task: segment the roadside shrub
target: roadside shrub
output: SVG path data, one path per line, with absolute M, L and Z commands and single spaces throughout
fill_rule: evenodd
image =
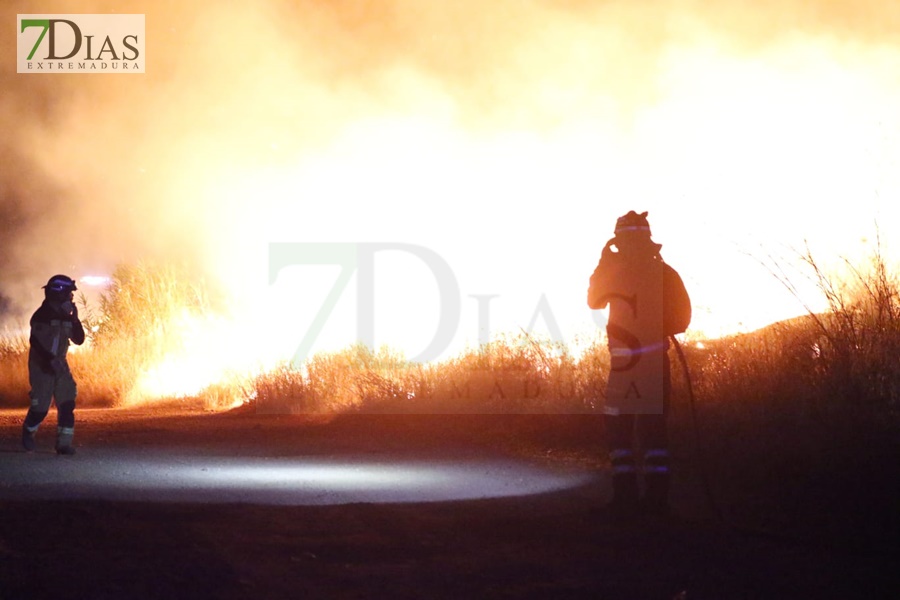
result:
M 24 335 L 11 335 L 0 338 L 0 406 L 20 407 L 27 407 L 29 402 L 28 395 L 30 387 L 28 381 L 27 363 L 28 355 L 28 338 Z
M 900 477 L 895 458 L 900 448 L 900 415 L 898 411 L 900 372 L 900 305 L 897 280 L 878 247 L 867 264 L 858 267 L 847 262 L 844 276 L 827 273 L 808 250 L 800 256 L 806 271 L 797 276 L 811 277 L 827 301 L 828 310 L 772 325 L 752 333 L 703 342 L 701 347 L 686 348 L 693 374 L 701 447 L 693 462 L 712 481 L 725 511 L 737 520 L 783 533 L 800 530 L 824 535 L 884 537 L 886 531 L 900 532 L 900 525 L 885 510 L 900 500 L 892 488 L 882 484 Z M 787 289 L 797 290 L 780 272 Z M 691 425 L 682 420 L 681 432 Z
M 204 281 L 195 279 L 186 268 L 168 264 L 139 263 L 135 265 L 121 265 L 114 271 L 109 288 L 101 295 L 98 308 L 91 307 L 82 299 L 81 317 L 89 337 L 90 352 L 76 358 L 73 368 L 85 395 L 97 403 L 108 405 L 120 403 L 130 396 L 141 374 L 183 343 L 183 330 L 181 326 L 185 319 L 209 313 L 213 307 Z

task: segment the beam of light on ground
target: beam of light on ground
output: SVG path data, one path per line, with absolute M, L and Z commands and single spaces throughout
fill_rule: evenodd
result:
M 48 453 L 29 454 L 12 452 L 0 454 L 0 467 L 5 475 L 0 485 L 0 499 L 21 500 L 93 499 L 121 501 L 210 503 L 242 503 L 284 505 L 331 505 L 353 503 L 398 503 L 452 501 L 529 495 L 551 492 L 587 484 L 594 476 L 587 472 L 565 472 L 510 459 L 459 458 L 455 459 L 397 459 L 362 456 L 228 457 L 205 455 L 201 452 L 136 449 L 97 449 L 67 460 Z

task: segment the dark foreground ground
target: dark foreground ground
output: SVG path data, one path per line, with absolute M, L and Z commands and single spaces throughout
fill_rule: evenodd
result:
M 55 499 L 47 500 L 0 499 L 0 600 L 26 599 L 269 598 L 654 598 L 658 599 L 795 598 L 900 598 L 900 561 L 889 544 L 849 543 L 845 540 L 769 535 L 735 529 L 705 513 L 694 483 L 677 481 L 676 517 L 622 521 L 596 510 L 608 497 L 608 476 L 601 461 L 597 421 L 584 416 L 348 416 L 330 420 L 298 416 L 263 416 L 252 413 L 216 415 L 189 411 L 79 411 L 78 456 L 53 461 L 78 461 L 101 449 L 203 448 L 230 455 L 261 454 L 301 456 L 382 453 L 383 457 L 508 456 L 589 478 L 579 487 L 535 495 L 416 503 L 363 503 L 287 506 L 236 503 L 148 502 L 138 492 L 132 500 Z M 0 463 L 18 460 L 19 412 L 0 412 Z M 52 413 L 41 444 L 51 444 Z

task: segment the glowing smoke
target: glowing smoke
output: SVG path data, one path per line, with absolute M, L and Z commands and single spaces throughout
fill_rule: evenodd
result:
M 258 291 L 266 289 L 266 245 L 272 241 L 401 241 L 427 246 L 442 254 L 456 271 L 464 295 L 498 295 L 493 312 L 496 327 L 523 327 L 531 320 L 544 293 L 566 334 L 589 325 L 583 303 L 586 280 L 616 216 L 631 208 L 648 209 L 667 258 L 681 270 L 700 309 L 711 307 L 710 329 L 786 316 L 783 297 L 773 313 L 746 315 L 748 306 L 734 300 L 754 267 L 734 252 L 760 242 L 823 242 L 848 255 L 876 216 L 884 228 L 897 221 L 900 73 L 899 8 L 876 2 L 659 3 L 565 2 L 320 2 L 83 2 L 5 3 L 2 21 L 24 12 L 142 12 L 147 14 L 147 74 L 143 76 L 16 76 L 11 59 L 0 66 L 0 214 L 3 242 L 0 269 L 5 310 L 22 315 L 35 303 L 41 282 L 54 272 L 95 273 L 138 258 L 178 259 L 219 283 L 233 298 L 235 314 L 259 313 Z M 406 291 L 432 285 L 411 264 L 399 264 L 384 277 Z M 402 307 L 393 329 L 429 299 L 426 291 L 406 305 L 386 291 L 380 305 Z M 774 296 L 783 293 L 758 273 L 753 288 Z M 851 215 L 834 216 L 835 203 L 854 203 Z M 11 57 L 15 39 L 3 36 L 0 49 Z M 402 343 L 421 348 L 425 341 L 414 332 Z M 467 300 L 465 318 L 474 323 L 475 301 Z

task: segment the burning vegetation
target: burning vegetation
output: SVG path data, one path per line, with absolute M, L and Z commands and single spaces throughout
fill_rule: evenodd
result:
M 96 306 L 81 295 L 81 316 L 88 332 L 88 345 L 74 350 L 71 359 L 79 388 L 79 406 L 121 406 L 172 401 L 218 410 L 248 403 L 265 412 L 326 412 L 359 411 L 407 413 L 590 413 L 601 409 L 610 357 L 600 332 L 579 343 L 577 348 L 524 334 L 504 337 L 433 363 L 412 363 L 397 349 L 368 347 L 358 343 L 343 350 L 313 354 L 303 365 L 293 365 L 286 356 L 264 359 L 264 347 L 242 344 L 238 326 L 225 316 L 221 298 L 204 280 L 194 277 L 185 267 L 145 263 L 117 268 Z M 810 272 L 828 301 L 829 311 L 775 324 L 757 332 L 716 339 L 691 339 L 684 343 L 699 403 L 728 412 L 787 415 L 796 411 L 819 418 L 868 415 L 873 423 L 893 422 L 900 414 L 900 318 L 897 278 L 877 252 L 868 266 L 849 269 L 854 278 L 841 282 L 824 274 L 810 255 L 805 255 Z M 27 399 L 27 339 L 20 337 L 5 338 L 2 347 L 3 382 L 0 399 L 5 406 L 24 406 Z M 676 393 L 684 394 L 685 385 L 676 383 Z

